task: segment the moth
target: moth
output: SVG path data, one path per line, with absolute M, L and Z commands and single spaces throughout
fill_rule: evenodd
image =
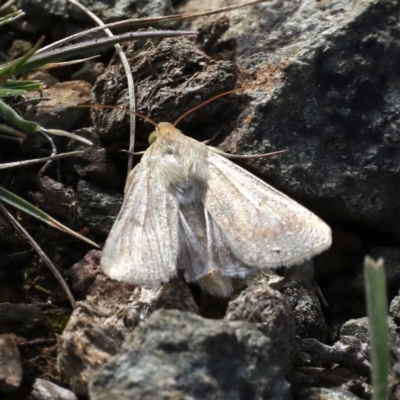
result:
M 245 277 L 254 271 L 300 264 L 328 248 L 331 243 L 331 231 L 328 225 L 304 207 L 226 158 L 220 151 L 185 135 L 172 124 L 164 122 L 156 125 L 156 130 L 150 136 L 151 145 L 144 154 L 141 161 L 128 175 L 122 207 L 105 244 L 101 261 L 104 272 L 112 278 L 139 286 L 153 287 L 182 274 L 187 282 L 196 282 L 205 290 L 213 295 L 228 296 L 232 291 L 231 277 Z

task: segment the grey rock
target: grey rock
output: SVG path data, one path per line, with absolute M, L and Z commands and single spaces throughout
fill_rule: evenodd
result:
M 85 81 L 69 81 L 67 82 L 59 82 L 43 90 L 43 96 L 49 98 L 49 101 L 26 105 L 26 109 L 24 113 L 24 117 L 31 120 L 48 129 L 59 129 L 69 131 L 80 128 L 87 125 L 89 113 L 88 109 L 74 106 L 86 104 L 90 101 L 90 93 L 91 85 Z M 28 92 L 26 95 L 27 99 L 33 98 L 37 98 L 37 92 Z
M 20 387 L 22 380 L 22 368 L 19 349 L 16 336 L 13 334 L 2 334 L 0 337 L 0 392 L 11 392 L 15 391 Z
M 340 336 L 355 336 L 360 340 L 365 343 L 369 343 L 369 326 L 368 317 L 362 317 L 364 318 L 353 319 L 346 321 L 342 326 L 340 330 Z M 397 327 L 392 318 L 388 316 L 387 320 L 389 328 L 389 332 L 395 333 Z
M 132 18 L 137 12 L 137 0 L 83 0 L 80 2 L 104 22 L 110 22 L 123 19 Z M 73 19 L 80 21 L 87 21 L 87 17 L 83 15 L 79 8 L 69 3 L 68 10 L 69 16 Z
M 326 338 L 328 331 L 324 315 L 323 315 L 315 284 L 309 280 L 307 276 L 303 277 L 300 275 L 293 275 L 288 281 L 285 286 L 284 293 L 288 301 L 292 308 L 296 325 L 296 335 L 300 338 L 307 338 L 312 337 L 324 341 Z
M 175 13 L 172 4 L 171 0 L 153 0 L 150 2 L 146 0 L 137 0 L 136 2 L 140 16 L 145 17 L 169 15 Z
M 0 303 L 0 323 L 22 323 L 26 321 L 35 319 L 39 318 L 41 314 L 41 310 L 39 307 L 29 304 L 18 304 L 3 302 L 5 303 Z
M 87 395 L 87 384 L 94 369 L 106 362 L 111 356 L 117 354 L 130 330 L 140 321 L 137 313 L 128 302 L 113 302 L 89 297 L 84 302 L 78 302 L 62 334 L 58 338 L 58 344 L 57 367 L 62 380 L 72 388 L 75 393 L 82 395 Z
M 246 322 L 232 322 L 207 320 L 189 313 L 172 310 L 154 312 L 147 321 L 139 326 L 125 343 L 121 352 L 98 371 L 88 387 L 91 400 L 120 399 L 206 399 L 210 400 L 267 399 L 290 399 L 289 385 L 285 380 L 282 370 L 273 356 L 272 342 L 259 332 L 256 327 Z
M 55 17 L 65 17 L 67 14 L 67 10 L 68 0 L 50 0 L 44 2 L 40 0 L 17 0 L 17 7 L 22 9 L 30 15 L 38 17 L 40 16 Z
M 112 281 L 104 275 L 103 293 L 94 296 L 90 296 L 84 301 L 78 303 L 62 335 L 58 337 L 59 350 L 57 364 L 63 382 L 71 386 L 76 393 L 87 396 L 87 385 L 95 369 L 102 365 L 112 356 L 118 353 L 127 337 L 140 321 L 146 320 L 156 309 L 176 309 L 198 313 L 197 306 L 187 285 L 182 280 L 174 280 L 155 289 L 136 288 L 127 292 L 127 287 L 118 282 Z M 91 251 L 85 258 L 88 262 L 89 258 L 96 259 L 96 251 Z
M 400 267 L 399 269 L 400 261 L 400 247 L 375 247 L 370 250 L 369 254 L 372 258 L 377 260 L 380 258 L 384 258 L 384 268 L 386 279 L 386 284 L 388 289 L 398 289 L 400 286 Z
M 238 72 L 237 67 L 232 61 L 213 60 L 186 38 L 167 38 L 162 40 L 143 41 L 135 41 L 127 47 L 125 52 L 131 66 L 132 75 L 136 83 L 135 87 L 138 112 L 153 119 L 157 123 L 165 121 L 172 122 L 182 115 L 182 110 L 188 110 L 198 105 L 203 100 L 209 99 L 213 96 L 233 88 L 236 81 Z M 95 104 L 117 104 L 125 109 L 129 108 L 129 101 L 125 73 L 118 58 L 114 57 L 109 65 L 93 86 L 92 99 Z M 113 143 L 117 140 L 127 141 L 129 118 L 127 114 L 115 109 L 109 110 L 94 111 L 94 125 L 100 137 L 107 143 Z M 205 125 L 197 126 L 197 133 L 192 123 L 187 134 L 192 135 L 199 134 L 213 136 L 221 126 L 215 123 L 215 119 L 220 118 L 223 122 L 227 114 L 231 115 L 234 108 L 227 109 L 225 101 L 215 103 L 207 109 L 201 109 L 196 114 L 196 119 Z M 213 132 L 206 132 L 211 124 L 214 128 Z M 184 123 L 179 125 L 185 133 L 186 127 Z M 188 117 L 184 122 L 191 121 Z M 146 143 L 148 138 L 148 132 L 146 136 Z
M 118 193 L 112 193 L 105 190 L 84 180 L 79 180 L 77 187 L 77 192 L 79 199 L 79 203 L 77 212 L 82 221 L 88 225 L 94 233 L 106 236 L 110 230 L 117 214 L 122 204 L 122 196 Z
M 173 14 L 173 8 L 170 0 L 158 0 L 149 2 L 145 0 L 82 0 L 79 2 L 91 11 L 105 23 L 120 20 L 137 17 L 142 17 L 159 16 Z M 86 22 L 88 19 L 76 6 L 66 3 L 68 4 L 66 14 L 72 19 L 78 21 Z
M 131 296 L 132 304 L 136 311 L 139 313 L 141 320 L 145 320 L 155 311 L 159 309 L 170 310 L 177 310 L 190 312 L 194 314 L 199 314 L 199 310 L 194 298 L 187 284 L 182 279 L 175 279 L 157 288 L 149 289 L 139 287 L 135 288 Z
M 276 352 L 276 360 L 282 364 L 287 372 L 291 370 L 295 351 L 295 322 L 293 313 L 290 304 L 280 292 L 271 288 L 261 273 L 250 286 L 244 290 L 234 299 L 229 302 L 226 314 L 225 319 L 229 321 L 247 321 L 256 325 L 259 331 L 271 339 L 274 348 Z
M 72 75 L 72 79 L 77 80 L 84 80 L 88 82 L 93 85 L 98 77 L 99 76 L 104 72 L 105 67 L 103 63 L 99 62 L 90 61 L 86 61 L 83 65 L 81 69 L 80 69 Z
M 71 164 L 80 177 L 95 184 L 100 184 L 104 187 L 107 187 L 113 190 L 117 190 L 121 188 L 122 184 L 122 180 L 112 160 L 105 149 L 100 147 L 86 147 L 80 149 L 86 151 L 80 156 L 76 157 L 70 161 Z
M 396 295 L 392 300 L 389 308 L 390 314 L 394 321 L 398 324 L 400 323 L 400 295 Z
M 399 266 L 400 262 L 400 247 L 385 247 L 381 246 L 372 248 L 368 253 L 373 259 L 377 260 L 380 258 L 384 258 L 384 268 L 387 288 L 390 290 L 397 290 L 400 286 L 400 270 Z M 365 291 L 365 281 L 363 267 L 364 266 L 360 265 L 356 275 L 352 278 L 348 279 L 349 285 L 352 291 L 355 291 L 357 295 L 364 295 Z
M 30 15 L 39 17 L 44 19 L 54 17 L 71 18 L 80 21 L 87 22 L 89 19 L 79 8 L 65 0 L 53 0 L 44 2 L 40 0 L 18 0 L 18 6 L 24 9 Z M 136 0 L 81 0 L 80 3 L 91 11 L 104 22 L 109 22 L 121 19 L 131 18 L 137 10 Z
M 74 294 L 78 298 L 84 298 L 89 295 L 92 296 L 96 296 L 103 299 L 113 299 L 114 304 L 129 298 L 133 289 L 133 286 L 112 280 L 104 274 L 100 264 L 100 261 L 102 252 L 99 250 L 91 250 L 86 254 L 82 260 L 72 266 L 68 271 L 68 275 L 70 286 Z
M 400 236 L 400 224 L 398 182 L 400 171 L 399 158 L 400 104 L 397 60 L 400 56 L 398 16 L 398 2 L 391 0 L 335 0 L 327 2 L 318 2 L 310 0 L 268 2 L 227 13 L 231 20 L 231 27 L 219 42 L 235 40 L 237 57 L 240 67 L 252 71 L 257 82 L 266 82 L 264 88 L 251 93 L 248 107 L 239 118 L 237 128 L 225 139 L 222 148 L 227 151 L 256 154 L 279 149 L 289 149 L 288 154 L 277 159 L 251 162 L 251 166 L 275 186 L 327 218 L 349 220 L 380 229 Z M 207 7 L 197 2 L 187 2 L 178 11 Z M 213 6 L 225 5 L 226 1 L 213 1 Z M 190 28 L 197 28 L 202 21 L 194 21 Z
M 77 400 L 76 395 L 71 391 L 67 389 L 61 387 L 45 379 L 37 378 L 33 385 L 32 391 L 30 394 L 29 400 Z
M 328 365 L 325 368 L 318 364 L 320 366 L 305 366 L 302 368 L 297 368 L 292 372 L 290 377 L 293 388 L 293 392 L 297 394 L 297 398 L 302 399 L 301 393 L 307 398 L 308 395 L 315 393 L 315 398 L 319 399 L 318 395 L 322 396 L 324 392 L 314 391 L 316 388 L 332 389 L 336 388 L 341 390 L 343 389 L 356 395 L 363 399 L 370 399 L 372 392 L 372 388 L 365 379 L 371 375 L 369 373 L 362 375 L 347 368 L 339 366 L 334 366 L 334 368 Z M 307 389 L 312 389 L 311 393 L 303 392 Z
M 339 388 L 309 388 L 301 392 L 300 396 L 300 400 L 361 400 L 361 398 L 355 395 L 349 391 L 345 389 Z

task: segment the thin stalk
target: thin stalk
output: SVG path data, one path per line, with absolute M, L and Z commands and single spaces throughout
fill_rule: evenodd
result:
M 371 353 L 372 373 L 371 377 L 372 381 L 373 391 L 372 400 L 388 400 L 388 380 L 390 361 L 389 339 L 387 317 L 388 304 L 386 286 L 386 282 L 383 259 L 379 259 L 376 263 L 371 257 L 366 257 L 364 261 L 364 272 L 368 319 L 369 319 Z

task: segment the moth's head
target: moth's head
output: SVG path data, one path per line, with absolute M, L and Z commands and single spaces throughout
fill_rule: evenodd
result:
M 158 137 L 159 133 L 158 132 L 157 126 L 156 130 L 151 133 L 148 139 L 150 145 L 154 143 Z
M 156 139 L 160 136 L 164 136 L 164 137 L 178 134 L 182 134 L 181 133 L 173 124 L 167 122 L 163 122 L 156 125 L 156 126 L 155 132 L 154 130 L 150 135 L 148 140 L 150 145 L 154 143 Z

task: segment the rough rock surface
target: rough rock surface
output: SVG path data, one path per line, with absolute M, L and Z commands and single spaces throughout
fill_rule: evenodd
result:
M 221 40 L 235 40 L 238 65 L 251 72 L 259 83 L 267 81 L 265 88 L 251 92 L 251 103 L 242 114 L 237 128 L 224 142 L 224 150 L 251 153 L 263 153 L 272 149 L 286 149 L 290 152 L 275 162 L 265 161 L 255 162 L 251 165 L 272 183 L 330 219 L 350 220 L 387 231 L 400 236 L 399 158 L 400 104 L 397 61 L 400 57 L 399 28 L 397 20 L 398 2 L 394 0 L 335 0 L 327 2 L 316 2 L 312 0 L 298 0 L 268 3 L 230 12 L 231 26 Z M 180 11 L 196 8 L 206 8 L 211 4 L 188 2 Z M 224 0 L 212 1 L 213 7 L 224 4 Z M 197 20 L 190 26 L 195 28 L 202 23 Z
M 225 319 L 229 321 L 247 321 L 253 323 L 259 330 L 262 333 L 271 339 L 276 352 L 276 357 L 277 361 L 281 361 L 286 371 L 290 371 L 293 361 L 295 350 L 295 319 L 290 304 L 281 293 L 276 290 L 272 289 L 260 274 L 257 280 L 235 298 L 229 302 L 226 314 Z
M 43 379 L 37 378 L 33 385 L 32 391 L 30 394 L 30 400 L 77 400 L 76 395 L 71 391 L 67 389 L 61 387 L 49 381 Z
M 115 281 L 113 288 L 110 283 L 106 287 L 108 292 L 99 293 L 97 297 L 91 296 L 84 301 L 79 302 L 62 334 L 58 338 L 59 349 L 58 354 L 58 369 L 62 379 L 65 383 L 71 386 L 76 393 L 83 395 L 87 395 L 87 385 L 92 376 L 94 370 L 103 364 L 112 356 L 119 352 L 128 335 L 137 325 L 139 321 L 147 319 L 155 309 L 175 309 L 197 313 L 197 306 L 186 284 L 179 280 L 175 280 L 156 289 L 135 288 L 129 297 L 128 288 Z M 88 285 L 92 284 L 95 292 L 97 282 L 87 278 L 88 282 L 82 284 L 89 291 Z M 120 294 L 114 293 L 120 287 Z M 111 295 L 113 302 L 108 301 Z M 90 256 L 95 258 L 95 253 Z M 106 280 L 110 280 L 102 275 Z
M 353 394 L 347 390 L 340 388 L 329 388 L 331 389 L 323 388 L 310 388 L 312 389 L 307 389 L 302 392 L 301 391 L 300 400 L 360 400 L 360 397 Z
M 112 359 L 98 371 L 89 388 L 91 400 L 120 399 L 181 399 L 190 398 L 194 400 L 206 399 L 213 400 L 291 399 L 290 391 L 281 368 L 273 357 L 273 350 L 271 341 L 260 333 L 254 326 L 246 322 L 232 322 L 207 320 L 188 313 L 171 310 L 155 312 L 148 320 L 137 328 L 126 342 L 120 354 Z
M 9 392 L 16 391 L 19 387 L 22 381 L 22 368 L 19 349 L 16 336 L 13 334 L 2 334 L 0 337 L 0 392 Z
M 120 303 L 114 304 L 88 297 L 86 301 L 78 303 L 62 335 L 58 337 L 58 348 L 57 367 L 63 381 L 69 385 L 76 394 L 87 395 L 87 383 L 91 376 L 93 370 L 103 364 L 113 355 L 117 354 L 128 333 L 139 321 L 139 316 L 129 305 Z

